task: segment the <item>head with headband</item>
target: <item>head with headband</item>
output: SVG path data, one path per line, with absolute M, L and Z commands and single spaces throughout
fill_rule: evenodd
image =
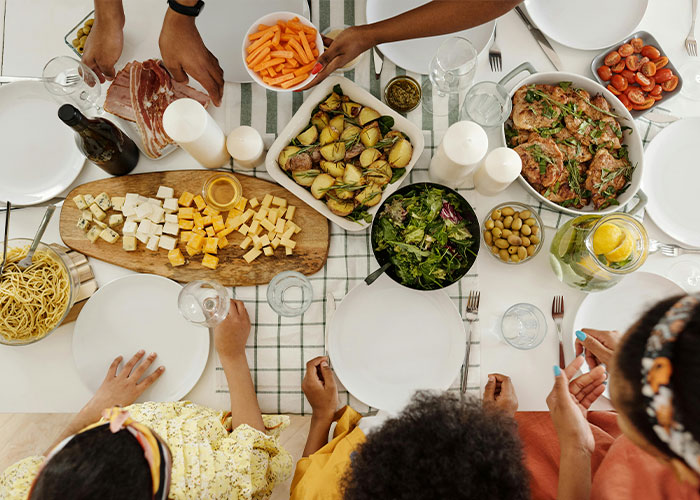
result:
M 35 479 L 28 496 L 29 500 L 61 498 L 83 499 L 94 498 L 110 499 L 124 498 L 150 500 L 164 500 L 168 498 L 170 483 L 171 457 L 169 448 L 151 429 L 133 420 L 126 411 L 117 407 L 104 410 L 102 420 L 89 426 L 58 444 L 48 455 Z
M 674 469 L 681 480 L 700 486 L 700 380 L 700 294 L 675 297 L 659 302 L 649 310 L 627 332 L 616 350 L 615 358 L 610 367 L 610 387 L 613 404 L 618 412 L 618 418 L 622 431 L 637 445 Z

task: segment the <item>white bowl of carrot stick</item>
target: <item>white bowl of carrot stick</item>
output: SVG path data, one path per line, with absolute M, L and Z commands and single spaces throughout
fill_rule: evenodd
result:
M 248 72 L 253 80 L 265 88 L 280 92 L 293 91 L 306 85 L 314 76 L 311 72 L 319 56 L 324 51 L 321 35 L 309 20 L 292 12 L 275 12 L 262 17 L 254 23 L 246 34 L 242 48 L 242 55 Z

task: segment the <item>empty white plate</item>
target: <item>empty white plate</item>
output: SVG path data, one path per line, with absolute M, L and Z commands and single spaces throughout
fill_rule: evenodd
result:
M 0 149 L 2 156 L 0 163 L 0 201 L 9 201 L 17 205 L 30 205 L 40 203 L 56 196 L 72 184 L 82 169 L 85 159 L 76 146 L 73 131 L 60 120 L 57 115 L 59 104 L 54 101 L 41 82 L 20 82 L 0 86 Z
M 329 332 L 329 353 L 334 371 L 339 379 L 351 394 L 368 405 L 391 412 L 398 412 L 404 407 L 415 391 L 423 389 L 447 390 L 459 374 L 465 351 L 466 336 L 459 310 L 444 291 L 421 292 L 400 286 L 384 275 L 369 287 L 363 282 L 348 293 L 340 304 L 332 319 Z
M 397 65 L 409 71 L 421 74 L 429 74 L 429 64 L 443 41 L 451 36 L 462 36 L 470 41 L 479 54 L 488 46 L 495 27 L 495 20 L 460 32 L 445 35 L 407 40 L 378 45 L 382 54 Z M 367 0 L 366 11 L 367 22 L 372 23 L 381 21 L 395 16 L 425 4 L 431 0 Z
M 161 276 L 142 274 L 134 274 L 117 279 L 100 288 L 86 303 L 76 322 L 73 339 L 73 356 L 81 379 L 88 389 L 95 392 L 103 380 L 111 362 L 120 354 L 124 359 L 122 365 L 141 348 L 147 353 L 155 352 L 159 355 L 146 373 L 150 373 L 161 364 L 167 369 L 156 382 L 142 394 L 138 401 L 151 401 L 162 402 L 179 400 L 191 390 L 199 379 L 205 367 L 209 351 L 209 329 L 196 326 L 184 319 L 179 311 L 177 301 L 182 285 Z
M 700 223 L 695 210 L 700 182 L 700 169 L 697 162 L 700 157 L 700 147 L 697 142 L 700 135 L 700 118 L 687 118 L 670 124 L 657 134 L 645 150 L 645 165 L 642 181 L 643 188 L 649 199 L 646 209 L 648 214 L 659 227 L 670 236 L 685 244 L 700 248 Z

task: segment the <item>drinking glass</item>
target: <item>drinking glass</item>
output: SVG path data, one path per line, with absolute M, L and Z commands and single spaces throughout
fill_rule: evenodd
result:
M 212 328 L 222 322 L 228 314 L 230 303 L 230 298 L 227 290 L 218 282 L 214 280 L 197 280 L 191 282 L 184 286 L 179 295 L 178 300 L 178 306 L 181 313 L 187 320 L 195 324 Z
M 700 292 L 700 266 L 691 261 L 681 261 L 681 262 L 674 264 L 669 271 L 669 278 L 680 285 L 686 292 L 691 293 Z
M 308 309 L 311 304 L 313 296 L 313 289 L 311 284 L 307 277 L 300 273 L 295 271 L 285 271 L 277 275 L 270 281 L 267 291 L 267 300 L 272 309 L 280 315 L 290 317 L 302 315 Z
M 679 71 L 683 80 L 683 84 L 680 93 L 691 100 L 700 101 L 700 62 L 696 61 L 690 61 L 682 66 Z
M 462 37 L 452 37 L 445 40 L 438 49 L 430 64 L 429 81 L 422 86 L 423 106 L 428 112 L 438 116 L 447 114 L 449 97 L 466 90 L 473 82 L 477 65 L 477 53 L 470 41 Z
M 520 303 L 514 305 L 507 310 L 504 315 L 501 322 L 501 328 L 503 336 L 506 342 L 516 348 L 525 350 L 537 347 L 543 340 L 546 335 L 547 329 L 547 325 L 545 317 L 541 310 L 532 304 L 524 303 Z
M 102 108 L 98 105 L 101 89 L 99 80 L 94 72 L 79 60 L 66 56 L 59 56 L 48 61 L 43 70 L 44 85 L 50 93 L 62 98 L 68 98 L 82 110 L 100 112 Z
M 512 109 L 512 104 L 507 91 L 503 86 L 495 82 L 487 82 L 476 83 L 468 92 L 463 103 L 460 116 L 460 120 L 471 120 L 486 128 L 494 127 L 502 125 L 508 118 Z

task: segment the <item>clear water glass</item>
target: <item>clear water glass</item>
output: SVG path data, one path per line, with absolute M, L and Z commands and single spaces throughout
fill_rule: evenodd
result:
M 423 108 L 435 115 L 446 115 L 448 111 L 448 102 L 450 96 L 467 90 L 473 82 L 477 67 L 477 51 L 468 39 L 461 37 L 452 37 L 445 40 L 438 49 L 430 64 L 429 81 L 422 86 Z
M 680 93 L 691 100 L 700 101 L 700 61 L 690 61 L 682 66 L 679 71 L 683 80 L 683 84 Z
M 59 56 L 48 61 L 43 70 L 44 85 L 50 93 L 61 98 L 66 98 L 84 111 L 101 111 L 98 101 L 101 93 L 101 87 L 98 77 L 90 68 L 75 58 L 66 56 Z
M 524 303 L 520 303 L 514 305 L 507 310 L 504 315 L 501 322 L 501 330 L 505 341 L 512 346 L 524 350 L 535 348 L 541 343 L 546 335 L 547 329 L 546 319 L 541 310 L 532 304 Z
M 230 299 L 228 291 L 218 282 L 214 280 L 197 280 L 191 282 L 184 286 L 179 295 L 178 300 L 178 306 L 181 313 L 187 320 L 195 324 L 212 328 L 222 322 L 228 314 L 230 305 Z
M 691 293 L 700 292 L 700 267 L 695 262 L 689 261 L 682 261 L 673 265 L 670 269 L 668 275 L 669 278 L 680 285 L 686 292 Z
M 503 86 L 495 82 L 479 82 L 472 87 L 468 92 L 463 103 L 460 116 L 460 120 L 470 120 L 475 122 L 485 128 L 500 126 L 508 119 L 512 109 L 512 103 L 507 91 Z
M 286 271 L 277 275 L 270 281 L 267 291 L 267 300 L 271 308 L 277 313 L 282 316 L 291 317 L 302 315 L 310 307 L 313 297 L 313 289 L 311 284 L 307 277 L 300 273 L 295 271 Z

